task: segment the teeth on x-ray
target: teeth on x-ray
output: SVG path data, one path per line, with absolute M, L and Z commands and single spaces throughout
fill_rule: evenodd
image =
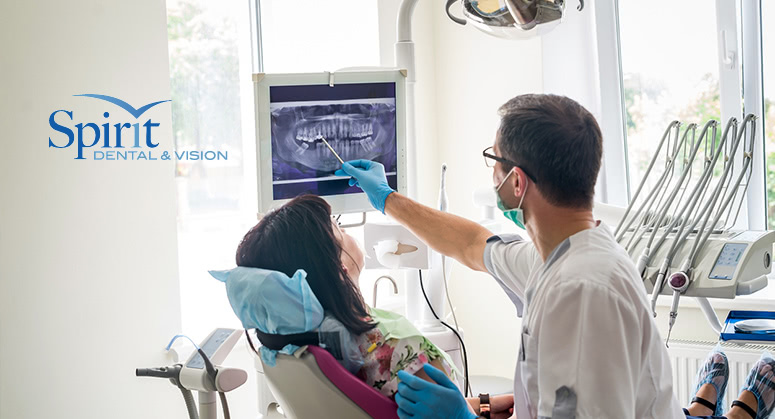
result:
M 373 128 L 371 122 L 365 123 L 361 123 L 337 119 L 325 121 L 310 127 L 302 126 L 297 128 L 295 137 L 297 141 L 301 141 L 309 143 L 313 143 L 319 140 L 321 136 L 330 142 L 340 140 L 349 140 L 354 141 L 361 140 L 373 134 Z
M 300 145 L 296 151 L 296 154 L 300 154 L 307 150 L 309 148 L 309 144 L 305 143 Z
M 366 151 L 369 152 L 374 148 L 376 144 L 375 145 L 374 139 L 370 136 L 364 139 L 361 143 L 361 144 Z
M 380 161 L 383 157 L 394 162 L 396 149 L 395 104 L 382 102 L 368 103 L 356 103 L 321 105 L 279 106 L 272 110 L 272 120 L 273 150 L 283 159 L 274 162 L 281 165 L 283 160 L 300 164 L 317 172 L 332 172 L 339 168 L 340 163 L 323 142 L 323 137 L 343 160 L 367 159 Z

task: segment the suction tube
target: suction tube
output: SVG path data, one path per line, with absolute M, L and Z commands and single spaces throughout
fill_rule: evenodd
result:
M 191 391 L 186 389 L 182 387 L 179 387 L 183 396 L 190 419 L 199 419 L 198 410 Z

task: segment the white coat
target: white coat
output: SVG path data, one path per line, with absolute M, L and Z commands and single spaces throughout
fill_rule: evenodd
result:
M 534 245 L 517 237 L 495 236 L 488 241 L 483 260 L 491 275 L 495 277 L 517 307 L 518 314 L 523 317 L 520 335 L 521 344 L 514 380 L 515 412 L 517 418 L 610 418 L 615 419 L 634 418 L 685 419 L 684 414 L 673 393 L 671 368 L 668 355 L 649 308 L 644 287 L 628 254 L 617 244 L 608 227 L 599 223 L 597 227 L 577 233 L 560 244 L 543 263 Z

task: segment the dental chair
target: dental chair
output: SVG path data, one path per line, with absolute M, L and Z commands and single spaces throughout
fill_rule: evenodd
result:
M 225 284 L 228 299 L 235 313 L 242 323 L 248 343 L 254 352 L 260 353 L 259 398 L 259 411 L 263 413 L 265 390 L 269 390 L 288 419 L 397 419 L 397 404 L 359 379 L 338 362 L 338 358 L 353 370 L 357 370 L 360 352 L 347 328 L 333 317 L 326 317 L 323 309 L 306 280 L 306 271 L 299 269 L 290 277 L 283 272 L 247 267 L 237 267 L 229 270 L 209 271 L 212 276 Z M 261 345 L 257 351 L 250 335 L 254 333 Z M 338 355 L 333 355 L 320 346 L 324 346 Z
M 270 367 L 262 362 L 262 367 L 270 388 L 287 418 L 304 419 L 312 418 L 321 419 L 369 419 L 398 419 L 396 403 L 365 383 L 345 369 L 329 352 L 317 346 L 301 346 L 293 355 L 277 354 L 276 366 Z

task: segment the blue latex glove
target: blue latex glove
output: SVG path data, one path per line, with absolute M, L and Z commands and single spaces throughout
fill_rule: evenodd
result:
M 358 186 L 364 191 L 373 207 L 385 214 L 385 202 L 388 196 L 395 191 L 388 185 L 385 173 L 384 166 L 380 163 L 368 160 L 352 160 L 344 163 L 341 168 L 335 172 L 335 176 L 351 176 L 349 182 L 350 186 Z
M 398 415 L 400 419 L 430 419 L 434 418 L 457 419 L 475 419 L 477 416 L 469 410 L 467 403 L 463 396 L 455 385 L 443 372 L 429 364 L 425 364 L 423 368 L 429 377 L 438 384 L 431 383 L 402 370 L 398 372 L 399 383 L 398 391 L 395 395 L 395 400 L 398 405 Z

